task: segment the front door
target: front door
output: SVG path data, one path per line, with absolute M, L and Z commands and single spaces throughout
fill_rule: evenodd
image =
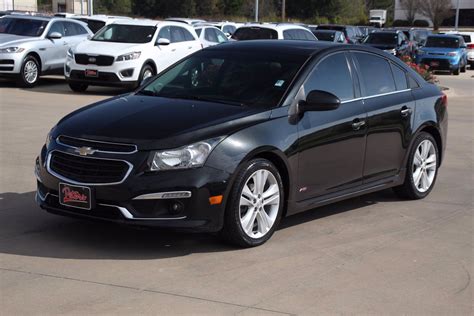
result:
M 305 112 L 298 124 L 299 139 L 298 144 L 298 186 L 296 192 L 297 200 L 300 201 L 354 187 L 362 184 L 362 180 L 366 137 L 366 113 L 362 101 L 356 92 L 349 61 L 345 52 L 330 55 L 319 62 L 303 85 L 303 95 L 307 95 L 312 90 L 320 90 L 332 93 L 338 97 L 342 102 L 338 109 L 327 111 Z

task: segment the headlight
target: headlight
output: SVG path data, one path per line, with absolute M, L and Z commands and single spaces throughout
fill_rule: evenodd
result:
M 67 57 L 71 58 L 72 59 L 74 58 L 74 54 L 72 48 L 69 48 L 67 52 Z
M 446 54 L 449 56 L 457 56 L 457 52 L 450 52 Z
M 224 137 L 219 137 L 208 140 L 199 142 L 176 149 L 152 152 L 150 159 L 150 170 L 152 171 L 193 168 L 203 166 L 211 152 L 215 147 Z
M 142 52 L 134 52 L 130 53 L 118 56 L 116 59 L 116 61 L 125 61 L 137 59 L 140 57 L 141 53 Z
M 16 47 L 9 47 L 5 48 L 1 48 L 0 50 L 0 53 L 19 53 L 24 51 L 24 48 Z
M 47 134 L 46 138 L 45 143 L 46 148 L 48 148 L 52 140 L 51 131 Z

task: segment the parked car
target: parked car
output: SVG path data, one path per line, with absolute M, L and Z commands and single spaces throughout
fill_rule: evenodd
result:
M 335 45 L 328 42 L 263 40 L 225 43 L 202 50 L 182 60 L 133 93 L 119 96 L 79 109 L 60 120 L 51 130 L 36 162 L 37 203 L 51 213 L 144 226 L 169 227 L 220 233 L 230 241 L 244 247 L 261 245 L 271 237 L 282 217 L 370 192 L 391 188 L 404 198 L 423 199 L 433 189 L 439 167 L 444 159 L 447 128 L 447 98 L 436 85 L 428 83 L 401 61 L 379 50 L 364 46 Z
M 427 39 L 426 44 L 418 50 L 416 60 L 417 63 L 427 65 L 433 70 L 448 71 L 455 75 L 459 75 L 460 72 L 465 72 L 467 63 L 467 47 L 465 44 L 462 36 L 454 35 L 430 35 Z
M 224 22 L 210 22 L 208 23 L 218 28 L 229 38 L 230 38 L 237 28 L 243 25 L 242 23 L 235 23 L 227 21 L 222 21 Z
M 409 42 L 405 35 L 402 31 L 382 31 L 369 34 L 362 44 L 366 45 L 371 46 L 385 51 L 386 52 L 400 58 L 404 56 L 411 56 L 411 47 L 409 46 Z
M 311 32 L 316 36 L 318 40 L 322 41 L 326 41 L 338 43 L 346 43 L 346 40 L 344 35 L 342 32 L 333 30 L 315 30 Z
M 183 23 L 167 21 L 157 22 L 159 21 L 132 19 L 134 20 L 118 20 L 106 26 L 99 31 L 89 40 L 82 42 L 74 49 L 69 49 L 64 71 L 67 81 L 72 90 L 78 92 L 85 91 L 89 85 L 110 86 L 118 86 L 128 88 L 135 88 L 147 78 L 155 75 L 169 66 L 201 48 L 201 44 L 192 26 Z
M 318 40 L 309 29 L 305 27 L 293 24 L 280 23 L 280 24 L 267 23 L 265 24 L 251 24 L 245 25 L 237 29 L 236 32 L 232 35 L 231 39 L 236 40 L 251 40 L 274 39 L 299 40 L 309 40 L 313 41 Z
M 364 40 L 370 33 L 378 31 L 379 29 L 372 26 L 357 26 L 357 27 L 360 31 L 362 33 Z
M 345 36 L 346 40 L 347 43 L 354 44 L 360 43 L 363 39 L 363 38 L 357 27 L 345 25 L 337 25 L 321 24 L 323 25 L 319 25 L 315 28 L 318 30 L 335 30 L 343 32 Z
M 171 17 L 173 18 L 167 18 L 166 21 L 170 21 L 184 23 L 188 24 L 193 26 L 200 23 L 205 23 L 206 21 L 201 19 L 183 18 L 175 18 Z
M 70 18 L 81 21 L 87 24 L 90 29 L 91 29 L 93 33 L 95 33 L 101 29 L 101 28 L 118 20 L 128 19 L 132 19 L 131 18 L 122 16 L 118 16 L 98 15 L 84 16 L 78 15 L 74 15 Z
M 214 26 L 210 25 L 195 26 L 195 30 L 201 43 L 203 48 L 204 48 L 222 43 L 227 42 L 228 40 L 227 36 L 221 30 Z
M 471 69 L 474 69 L 474 32 L 452 32 L 452 33 L 463 37 L 467 50 L 467 59 Z M 451 32 L 448 32 L 448 34 L 451 34 Z
M 93 34 L 84 23 L 77 21 L 54 17 L 45 17 L 22 15 L 9 15 L 0 18 L 0 77 L 11 77 L 17 80 L 19 85 L 25 87 L 32 87 L 36 85 L 41 75 L 54 74 L 61 74 L 64 66 L 67 50 L 73 48 L 80 42 Z

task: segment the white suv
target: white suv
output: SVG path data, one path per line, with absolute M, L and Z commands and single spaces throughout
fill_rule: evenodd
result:
M 120 86 L 128 88 L 134 88 L 140 85 L 144 79 L 155 75 L 181 59 L 201 49 L 201 45 L 193 28 L 187 24 L 176 22 L 144 20 L 120 20 L 106 26 L 100 30 L 89 40 L 82 42 L 74 49 L 69 50 L 65 66 L 65 76 L 72 90 L 78 92 L 85 91 L 89 85 L 112 86 Z
M 129 17 L 119 16 L 97 15 L 86 16 L 82 15 L 74 15 L 70 17 L 70 18 L 81 21 L 87 24 L 90 29 L 94 33 L 95 33 L 101 29 L 101 28 L 118 20 L 129 19 L 133 19 Z
M 316 41 L 317 39 L 313 33 L 307 28 L 296 24 L 286 23 L 267 23 L 261 24 L 254 23 L 250 24 L 247 24 L 237 29 L 232 35 L 231 39 L 236 40 L 258 40 L 269 39 L 302 40 L 309 40 Z

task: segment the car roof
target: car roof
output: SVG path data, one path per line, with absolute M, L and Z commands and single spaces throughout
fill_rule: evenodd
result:
M 7 15 L 2 18 L 6 18 L 19 19 L 40 20 L 43 21 L 58 20 L 66 20 L 65 18 L 52 16 L 31 15 L 27 15 L 19 14 L 17 15 Z
M 342 33 L 341 31 L 337 30 L 332 30 L 320 29 L 316 29 L 311 31 L 314 31 L 312 32 L 325 33 Z
M 459 38 L 459 35 L 455 34 L 432 34 L 427 37 L 445 38 Z
M 285 23 L 261 23 L 263 24 L 257 23 L 250 23 L 242 26 L 239 28 L 264 28 L 276 30 L 297 29 L 301 29 L 309 31 L 309 29 L 303 26 L 297 24 Z

